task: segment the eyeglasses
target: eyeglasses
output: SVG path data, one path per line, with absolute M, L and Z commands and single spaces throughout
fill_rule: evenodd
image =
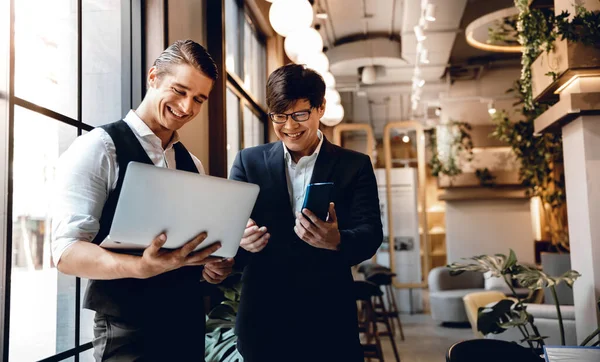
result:
M 313 109 L 299 111 L 287 114 L 285 113 L 269 113 L 269 116 L 274 123 L 279 124 L 283 124 L 287 122 L 288 117 L 292 116 L 291 117 L 294 121 L 299 122 L 304 122 L 308 120 L 310 116 L 312 110 Z

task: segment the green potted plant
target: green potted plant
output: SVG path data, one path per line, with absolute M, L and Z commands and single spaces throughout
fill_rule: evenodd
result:
M 451 269 L 451 275 L 457 275 L 466 271 L 489 272 L 492 277 L 501 277 L 512 292 L 512 298 L 502 300 L 490 306 L 479 308 L 478 312 L 477 329 L 485 335 L 501 333 L 510 328 L 517 328 L 523 336 L 522 342 L 526 342 L 534 353 L 539 353 L 544 344 L 544 336 L 540 335 L 532 315 L 527 312 L 527 306 L 522 298 L 516 294 L 512 281 L 516 280 L 519 284 L 532 290 L 547 289 L 555 296 L 554 302 L 556 309 L 562 345 L 565 345 L 565 335 L 559 299 L 556 294 L 556 287 L 563 283 L 571 288 L 576 280 L 580 275 L 577 271 L 571 270 L 558 277 L 551 276 L 536 268 L 519 263 L 513 249 L 508 255 L 498 254 L 493 256 L 483 255 L 473 257 L 469 259 L 473 263 L 453 263 L 447 266 Z M 586 346 L 600 335 L 600 326 L 581 342 L 581 346 Z M 600 342 L 596 341 L 591 345 L 598 346 Z M 600 309 L 600 299 L 598 303 Z
M 241 294 L 241 273 L 234 273 L 217 287 L 224 293 L 225 300 L 211 310 L 207 317 L 205 343 L 205 362 L 243 362 L 243 358 L 236 348 L 237 338 L 235 334 L 235 322 Z

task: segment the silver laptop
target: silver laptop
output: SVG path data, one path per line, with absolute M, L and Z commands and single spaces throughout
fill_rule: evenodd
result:
M 152 240 L 162 232 L 166 232 L 167 238 L 164 248 L 172 249 L 181 247 L 201 232 L 206 231 L 208 235 L 207 239 L 198 246 L 197 251 L 220 240 L 222 247 L 212 255 L 219 257 L 232 257 L 236 255 L 244 230 L 258 196 L 259 189 L 257 185 L 208 176 L 135 162 L 131 162 L 127 168 L 109 236 L 99 245 L 106 248 L 128 250 L 140 252 L 150 244 Z

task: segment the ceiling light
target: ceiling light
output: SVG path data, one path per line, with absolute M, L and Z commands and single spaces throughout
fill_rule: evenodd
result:
M 435 115 L 439 117 L 441 114 L 441 108 L 439 107 L 438 106 L 435 110 Z
M 367 96 L 367 92 L 363 90 L 359 90 L 358 92 L 357 90 L 357 96 L 361 97 L 365 97 Z
M 330 89 L 326 89 L 325 96 L 327 103 L 328 104 L 332 105 L 336 105 L 341 103 L 341 98 L 340 94 L 336 90 Z
M 323 19 L 323 20 L 328 18 L 328 14 L 324 12 L 318 12 L 316 15 L 317 18 L 319 19 Z
M 425 19 L 430 22 L 434 22 L 436 20 L 435 13 L 436 8 L 434 4 L 430 3 L 428 4 L 427 5 L 425 11 Z
M 287 0 L 285 1 L 276 1 L 272 3 L 269 12 L 269 19 L 272 26 L 275 31 L 282 36 L 286 37 L 291 33 L 296 30 L 310 27 L 314 16 L 312 7 L 308 0 Z
M 336 81 L 335 78 L 332 73 L 328 71 L 328 72 L 323 73 L 322 76 L 326 85 L 326 88 L 329 88 L 334 89 L 336 85 Z
M 420 79 L 418 83 L 419 88 L 420 87 L 423 87 L 425 85 L 425 81 L 424 79 Z
M 428 50 L 427 49 L 423 49 L 420 53 L 420 62 L 424 64 L 429 64 L 428 54 Z
M 301 53 L 317 53 L 322 52 L 323 46 L 323 40 L 319 32 L 313 28 L 307 27 L 309 28 L 303 28 L 292 32 L 284 39 L 284 49 L 286 54 L 292 61 L 296 62 Z
M 321 74 L 326 73 L 329 69 L 329 60 L 323 52 L 317 53 L 301 53 L 298 57 L 297 64 L 305 64 L 309 68 L 314 70 Z
M 417 24 L 414 28 L 414 31 L 418 42 L 420 42 L 426 39 L 426 37 L 422 28 L 418 25 Z
M 402 141 L 405 143 L 409 143 L 410 141 L 410 139 L 408 135 L 404 135 L 402 138 Z
M 342 105 L 338 104 L 333 106 L 326 106 L 324 114 L 320 121 L 325 125 L 330 126 L 334 126 L 338 124 L 343 120 L 344 114 L 344 109 Z
M 488 112 L 490 115 L 494 115 L 497 111 L 495 107 L 494 101 L 490 101 L 488 104 Z
M 376 80 L 377 74 L 375 66 L 371 65 L 364 67 L 361 74 L 361 79 L 364 84 L 374 84 Z

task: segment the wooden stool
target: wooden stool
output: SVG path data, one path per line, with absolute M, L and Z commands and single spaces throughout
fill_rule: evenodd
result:
M 396 274 L 384 271 L 374 271 L 365 276 L 365 279 L 385 289 L 385 293 L 387 302 L 387 308 L 382 298 L 379 298 L 374 305 L 375 310 L 379 317 L 386 318 L 392 327 L 392 335 L 394 335 L 395 327 L 394 321 L 396 321 L 400 332 L 401 340 L 405 340 L 405 339 L 394 292 L 393 283 L 393 278 Z
M 379 362 L 384 362 L 382 349 L 377 326 L 377 317 L 373 306 L 372 299 L 378 295 L 381 296 L 382 292 L 378 286 L 372 283 L 364 281 L 355 281 L 354 284 L 355 299 L 360 302 L 359 315 L 359 333 L 364 333 L 366 340 L 366 344 L 361 343 L 364 357 L 371 361 L 371 358 L 376 358 Z

